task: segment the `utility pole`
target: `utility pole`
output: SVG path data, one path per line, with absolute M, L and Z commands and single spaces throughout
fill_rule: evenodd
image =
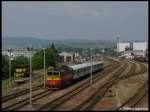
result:
M 90 80 L 90 84 L 92 84 L 92 48 L 90 48 L 91 54 L 91 71 Z
M 117 57 L 119 55 L 118 53 L 119 51 L 118 52 L 119 46 L 119 39 L 121 38 L 117 37 Z
M 46 48 L 43 48 L 44 54 L 44 88 L 46 87 L 45 84 L 46 76 L 45 72 L 46 74 L 45 65 L 45 52 Z
M 34 48 L 28 47 L 27 50 L 29 51 L 30 59 L 30 104 L 32 107 L 32 62 L 31 58 L 33 57 L 31 57 L 32 53 L 32 49 Z
M 9 55 L 9 90 L 11 87 L 11 55 L 12 49 L 10 48 L 8 49 Z

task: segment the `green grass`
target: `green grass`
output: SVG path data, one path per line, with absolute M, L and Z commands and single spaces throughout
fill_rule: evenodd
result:
M 5 79 L 3 80 L 2 81 L 2 90 L 6 90 L 8 87 L 8 80 L 10 79 Z M 24 79 L 22 80 L 30 79 L 28 78 L 24 78 L 20 77 L 14 78 L 16 77 L 12 77 L 12 81 L 17 80 Z
M 8 79 L 4 79 L 6 80 L 2 80 L 2 96 L 7 94 L 8 90 L 7 92 L 8 88 Z M 35 80 L 34 79 L 32 84 L 35 86 L 39 85 L 43 83 L 43 77 L 41 77 Z M 16 79 L 17 80 L 21 79 L 25 79 L 25 80 L 30 78 L 26 78 L 18 77 L 19 78 L 12 77 L 12 81 L 14 81 Z
M 14 80 L 26 80 L 30 78 L 28 77 L 14 77 L 13 81 Z
M 9 88 L 8 87 L 8 79 L 4 79 L 6 80 L 2 80 L 2 90 Z

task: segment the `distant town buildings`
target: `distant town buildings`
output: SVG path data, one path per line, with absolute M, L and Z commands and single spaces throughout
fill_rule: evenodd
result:
M 133 42 L 133 50 L 136 51 L 134 50 L 139 50 L 146 51 L 146 50 L 148 47 L 146 42 Z
M 103 60 L 103 55 L 99 53 L 96 53 L 95 58 L 97 60 Z
M 65 64 L 79 63 L 83 63 L 89 61 L 90 61 L 90 57 L 89 57 L 87 52 L 84 54 L 82 54 L 70 52 L 63 51 L 65 52 L 60 53 L 59 56 L 60 63 Z M 101 59 L 101 55 L 97 53 L 96 57 L 95 55 L 93 55 L 93 59 L 101 60 L 99 59 Z
M 18 56 L 22 56 L 29 57 L 30 55 L 33 56 L 35 53 L 35 51 L 32 51 L 32 54 L 29 53 L 26 49 L 15 49 L 14 51 L 13 49 L 11 53 L 11 59 L 14 60 L 12 59 Z M 10 55 L 10 53 L 7 51 L 2 51 L 2 55 L 7 56 L 5 57 L 9 57 Z
M 126 57 L 127 58 L 131 58 L 129 59 L 134 58 L 134 56 L 137 56 L 146 57 L 146 55 L 148 47 L 147 42 L 131 42 L 133 43 L 129 42 L 120 42 L 118 43 L 117 44 L 117 53 L 118 51 L 121 55 L 122 56 Z
M 127 51 L 125 50 L 131 47 L 130 42 L 120 42 L 118 43 L 117 44 L 117 52 L 122 52 Z
M 61 64 L 62 63 L 73 63 L 74 61 L 75 56 L 74 55 L 73 53 L 63 52 L 59 54 Z

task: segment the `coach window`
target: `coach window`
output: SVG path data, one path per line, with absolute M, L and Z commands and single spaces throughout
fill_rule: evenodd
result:
M 85 68 L 86 72 L 88 71 L 88 67 Z
M 82 67 L 80 70 L 80 73 L 84 72 L 83 71 Z
M 81 69 L 79 69 L 78 72 L 79 75 L 81 73 Z

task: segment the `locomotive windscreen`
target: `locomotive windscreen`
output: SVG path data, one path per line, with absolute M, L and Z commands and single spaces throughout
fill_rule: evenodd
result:
M 51 71 L 46 73 L 48 74 L 46 75 L 58 75 L 60 73 L 55 71 Z

